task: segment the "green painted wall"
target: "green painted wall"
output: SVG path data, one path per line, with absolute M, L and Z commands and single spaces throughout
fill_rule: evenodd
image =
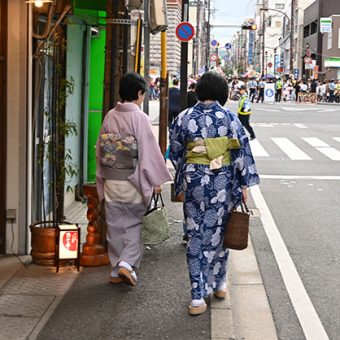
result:
M 105 30 L 100 30 L 100 34 L 98 36 L 94 36 L 91 40 L 90 72 L 89 91 L 89 106 L 88 129 L 88 182 L 95 182 L 96 165 L 95 150 L 96 142 L 102 121 L 103 94 L 104 88 L 104 77 L 105 55 L 105 48 L 106 34 Z

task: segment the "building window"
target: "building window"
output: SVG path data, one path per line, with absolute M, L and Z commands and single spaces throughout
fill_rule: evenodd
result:
M 317 33 L 317 28 L 318 26 L 317 21 L 315 21 L 311 23 L 311 35 Z
M 279 10 L 283 10 L 285 8 L 285 4 L 275 4 L 275 9 Z
M 306 25 L 305 27 L 304 25 L 304 38 L 308 37 L 310 34 L 310 25 Z
M 331 49 L 332 47 L 332 42 L 333 38 L 332 29 L 331 31 L 327 33 L 327 49 Z

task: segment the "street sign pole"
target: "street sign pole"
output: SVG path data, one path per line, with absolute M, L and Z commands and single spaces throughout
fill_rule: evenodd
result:
M 187 64 L 188 58 L 188 42 L 181 41 L 181 53 L 180 74 L 180 95 L 181 109 L 184 110 L 187 106 L 187 77 L 188 75 L 187 68 L 188 62 Z M 183 23 L 188 21 L 189 9 L 189 0 L 183 0 L 182 3 L 182 19 Z

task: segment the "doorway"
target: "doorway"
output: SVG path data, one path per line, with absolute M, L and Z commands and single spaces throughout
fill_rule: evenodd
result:
M 7 144 L 6 146 L 7 138 L 7 0 L 0 0 L 0 95 L 0 119 L 1 123 L 0 126 L 0 159 L 2 163 L 0 167 L 0 254 L 5 253 L 6 249 L 6 174 L 7 160 L 6 156 Z

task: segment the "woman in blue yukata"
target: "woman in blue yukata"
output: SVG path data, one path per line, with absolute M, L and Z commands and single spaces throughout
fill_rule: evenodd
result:
M 177 118 L 170 129 L 170 158 L 176 169 L 175 187 L 177 195 L 184 194 L 184 211 L 187 227 L 188 244 L 187 251 L 187 259 L 191 284 L 191 294 L 192 300 L 189 307 L 189 315 L 198 315 L 204 312 L 207 308 L 204 298 L 213 293 L 217 298 L 224 299 L 226 291 L 226 275 L 229 250 L 223 248 L 223 236 L 229 213 L 232 208 L 247 200 L 247 188 L 260 182 L 249 144 L 248 139 L 240 122 L 236 115 L 223 107 L 227 100 L 228 86 L 226 80 L 216 72 L 208 72 L 203 75 L 197 83 L 196 92 L 199 101 L 195 106 L 183 111 Z

